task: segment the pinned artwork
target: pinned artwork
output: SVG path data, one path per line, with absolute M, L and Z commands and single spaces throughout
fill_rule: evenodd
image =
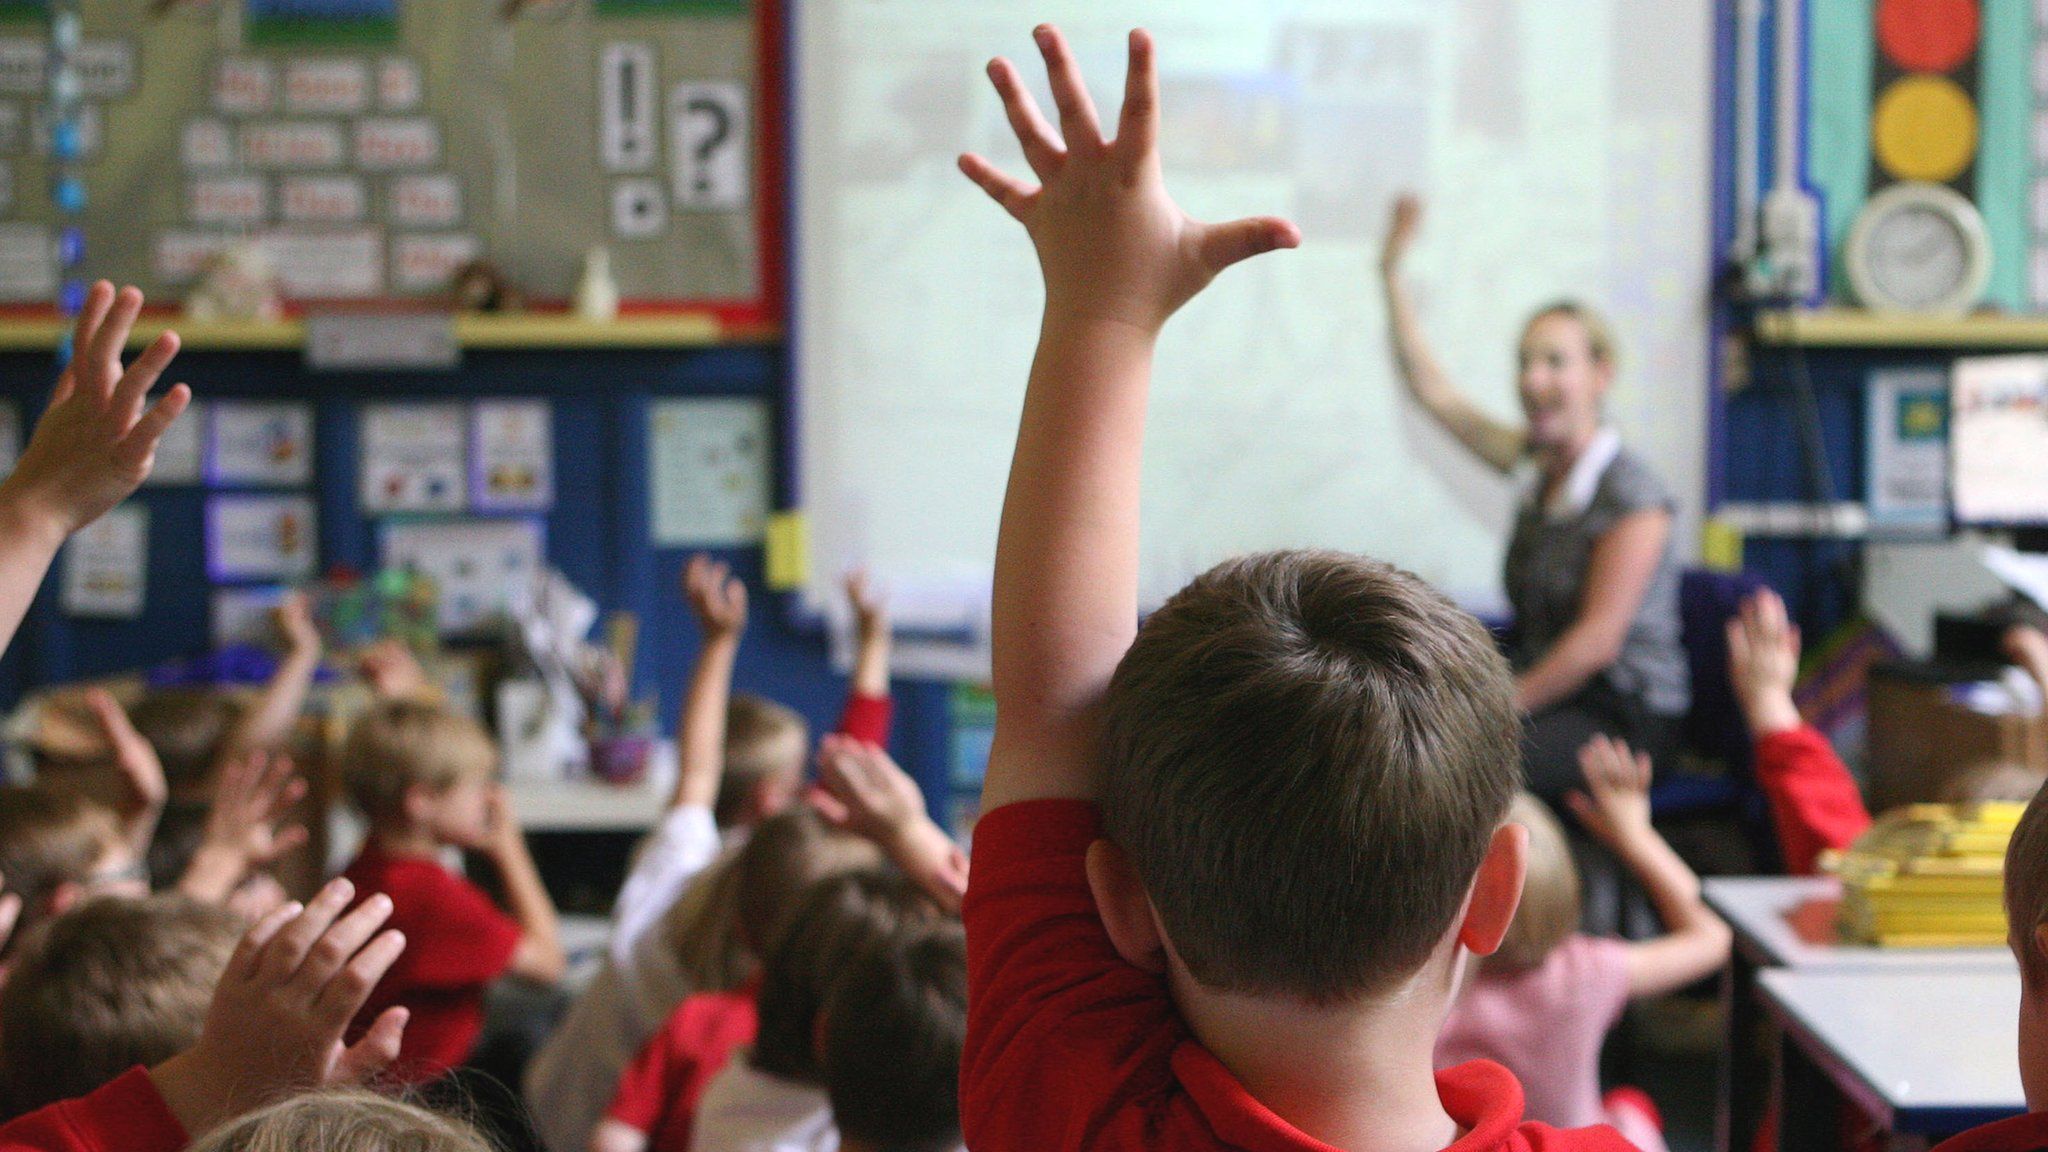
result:
M 435 166 L 441 159 L 441 142 L 438 124 L 424 117 L 366 119 L 357 123 L 355 133 L 355 165 L 361 169 L 374 172 L 418 169 Z
M 611 172 L 644 172 L 652 169 L 656 161 L 659 115 L 656 97 L 655 53 L 651 44 L 639 42 L 614 42 L 603 47 L 599 69 L 600 145 L 604 167 Z
M 343 57 L 309 57 L 289 61 L 285 68 L 283 84 L 284 112 L 295 115 L 353 115 L 368 111 L 372 101 L 372 83 L 368 64 L 362 60 Z
M 398 290 L 409 292 L 445 292 L 451 287 L 458 272 L 478 259 L 483 251 L 478 237 L 466 234 L 401 235 L 392 241 L 392 287 Z
M 553 467 L 552 406 L 545 400 L 478 401 L 472 408 L 471 437 L 471 502 L 478 511 L 539 511 L 553 506 Z
M 75 617 L 130 619 L 141 616 L 145 601 L 148 546 L 148 510 L 133 503 L 118 506 L 71 536 L 65 547 L 60 599 L 64 612 Z
M 667 200 L 660 182 L 654 178 L 627 178 L 614 182 L 612 196 L 612 226 L 614 234 L 623 239 L 644 239 L 659 236 L 667 231 L 669 224 L 669 212 Z
M 216 74 L 213 95 L 213 106 L 216 111 L 226 116 L 255 116 L 270 113 L 276 105 L 277 74 L 275 65 L 270 60 L 254 58 L 231 58 L 222 61 Z
M 209 497 L 206 507 L 208 576 L 216 582 L 295 581 L 310 577 L 316 568 L 317 512 L 311 496 L 219 494 Z
M 459 511 L 465 507 L 467 491 L 467 424 L 464 406 L 455 403 L 375 404 L 363 410 L 361 433 L 361 503 L 372 513 L 396 512 Z
M 239 144 L 243 162 L 251 168 L 275 170 L 332 169 L 342 166 L 347 161 L 348 151 L 343 130 L 338 124 L 327 122 L 272 121 L 245 125 L 241 131 Z
M 233 175 L 195 177 L 188 184 L 188 216 L 196 224 L 249 228 L 263 223 L 269 215 L 268 183 L 260 176 Z
M 535 584 L 546 564 L 544 531 L 536 520 L 469 520 L 390 523 L 383 528 L 381 559 L 383 568 L 411 573 L 432 580 L 437 593 L 437 626 L 444 635 L 472 634 L 506 618 L 515 598 Z
M 206 478 L 214 485 L 291 486 L 307 484 L 312 479 L 313 415 L 311 405 L 299 402 L 264 402 L 221 400 L 210 405 Z
M 458 177 L 445 173 L 403 175 L 392 178 L 389 187 L 389 214 L 393 225 L 418 228 L 447 228 L 459 225 L 463 215 L 461 185 Z
M 670 163 L 673 199 L 677 208 L 694 211 L 728 211 L 746 208 L 751 196 L 748 102 L 745 89 L 738 84 L 706 84 L 688 83 L 671 88 L 669 107 Z
M 279 218 L 286 223 L 349 224 L 361 223 L 368 214 L 369 195 L 363 178 L 343 175 L 295 175 L 282 178 L 278 185 Z
M 737 545 L 761 541 L 768 517 L 770 494 L 770 438 L 768 410 L 764 402 L 746 399 L 663 400 L 654 404 L 648 425 L 653 544 L 660 546 Z
M 424 86 L 420 66 L 413 60 L 403 57 L 387 57 L 379 62 L 377 79 L 378 107 L 385 112 L 409 112 L 415 110 L 424 99 Z
M 200 119 L 188 123 L 183 129 L 181 139 L 181 161 L 188 170 L 208 170 L 232 168 L 238 165 L 238 156 L 235 134 L 227 122 L 219 119 Z

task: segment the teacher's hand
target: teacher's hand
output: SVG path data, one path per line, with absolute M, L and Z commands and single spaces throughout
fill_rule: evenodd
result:
M 1383 275 L 1391 276 L 1396 273 L 1402 260 L 1420 230 L 1423 213 L 1423 203 L 1416 194 L 1404 192 L 1396 198 L 1390 213 L 1388 228 L 1383 243 L 1381 257 L 1381 270 Z

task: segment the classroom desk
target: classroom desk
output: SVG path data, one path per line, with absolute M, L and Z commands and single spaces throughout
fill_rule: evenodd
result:
M 637 784 L 616 785 L 593 779 L 537 781 L 514 779 L 507 782 L 508 797 L 523 829 L 529 833 L 578 832 L 644 833 L 658 822 L 671 795 L 677 771 L 674 741 L 665 739 L 657 742 L 647 773 Z
M 1840 897 L 1840 884 L 1834 877 L 1713 877 L 1703 882 L 1703 899 L 1731 925 L 1736 943 L 1721 986 L 1728 1038 L 1723 1048 L 1717 1114 L 1717 1147 L 1726 1150 L 1748 1150 L 1767 1108 L 1771 1078 L 1771 1045 L 1756 982 L 1760 970 L 1774 968 L 1839 971 L 2008 970 L 2012 964 L 2004 948 L 1887 950 L 1834 942 L 1834 908 Z
M 2023 1112 L 2026 1106 L 2014 1050 L 2021 979 L 2009 956 L 2005 970 L 1957 969 L 1771 970 L 1759 976 L 1762 1001 L 1782 1030 L 1780 1147 L 1791 1149 L 1840 1147 L 1841 1099 L 1847 1099 L 1890 1133 L 1934 1139 Z

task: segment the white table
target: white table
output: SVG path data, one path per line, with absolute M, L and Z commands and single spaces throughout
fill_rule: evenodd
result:
M 1907 970 L 1931 968 L 2005 971 L 2012 967 L 2010 953 L 2002 946 L 1956 949 L 1884 948 L 1835 941 L 1833 934 L 1834 908 L 1841 898 L 1840 882 L 1831 876 L 1714 878 L 1703 881 L 1704 900 L 1726 920 L 1734 931 L 1740 958 L 1755 966 L 1809 969 Z M 1793 923 L 1796 916 L 1804 927 L 1820 929 L 1803 933 Z
M 672 792 L 677 769 L 674 742 L 665 739 L 656 744 L 647 773 L 640 782 L 629 785 L 613 785 L 594 779 L 536 781 L 515 779 L 507 781 L 507 792 L 522 828 L 530 833 L 565 832 L 646 832 L 657 823 Z
M 2023 1112 L 2026 1106 L 2014 1051 L 2021 979 L 2009 956 L 2005 970 L 1770 970 L 1759 977 L 1763 1002 L 1784 1031 L 1782 1148 L 1835 1147 L 1839 1114 L 1834 1095 L 1845 1097 L 1892 1133 L 1936 1138 Z

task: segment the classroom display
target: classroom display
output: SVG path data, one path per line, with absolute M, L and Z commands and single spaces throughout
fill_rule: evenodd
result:
M 1952 373 L 1950 395 L 1951 498 L 1954 518 L 1959 525 L 2028 526 L 2048 524 L 2048 356 L 1968 357 L 1957 361 Z
M 206 284 L 205 306 L 228 318 L 275 314 L 265 297 L 273 284 L 288 301 L 439 295 L 462 266 L 486 257 L 537 298 L 567 299 L 587 249 L 609 245 L 620 290 L 629 299 L 743 301 L 759 296 L 750 119 L 754 74 L 753 27 L 746 10 L 640 5 L 625 15 L 598 15 L 583 7 L 546 18 L 489 2 L 140 4 L 85 0 L 83 38 L 73 53 L 81 99 L 73 117 L 50 130 L 44 108 L 47 43 L 37 22 L 0 27 L 0 302 L 52 303 L 72 222 L 93 238 L 92 271 L 173 298 Z M 93 197 L 82 213 L 66 212 L 65 189 L 90 183 Z
M 2007 933 L 2002 894 L 2004 856 L 2025 805 L 2013 803 L 1991 803 L 1967 806 L 1911 805 L 1884 815 L 1843 856 L 1834 869 L 1844 882 L 1839 924 L 1844 939 L 1888 947 L 1954 948 L 2004 945 Z
M 828 601 L 827 579 L 865 563 L 897 590 L 903 617 L 951 626 L 985 602 L 1003 482 L 1040 307 L 1031 245 L 953 165 L 963 150 L 1024 171 L 982 67 L 996 52 L 1026 61 L 1032 24 L 1052 19 L 1073 38 L 1106 123 L 1119 108 L 1124 31 L 1145 21 L 1160 38 L 1167 181 L 1190 212 L 1206 218 L 1279 211 L 1302 226 L 1303 248 L 1227 274 L 1173 322 L 1162 345 L 1147 453 L 1142 587 L 1148 604 L 1231 552 L 1315 544 L 1372 552 L 1472 600 L 1494 600 L 1513 489 L 1464 461 L 1401 399 L 1374 277 L 1389 201 L 1403 188 L 1424 194 L 1432 220 L 1413 258 L 1427 324 L 1458 383 L 1503 417 L 1516 411 L 1513 347 L 1527 313 L 1557 296 L 1583 296 L 1609 313 L 1621 337 L 1623 369 L 1608 410 L 1627 438 L 1680 493 L 1700 487 L 1704 317 L 1689 270 L 1706 266 L 1702 229 L 1671 224 L 1706 212 L 1708 23 L 1693 5 L 1423 5 L 1382 0 L 1345 4 L 985 3 L 970 5 L 822 0 L 795 8 L 797 355 L 802 502 L 813 523 L 813 605 Z

